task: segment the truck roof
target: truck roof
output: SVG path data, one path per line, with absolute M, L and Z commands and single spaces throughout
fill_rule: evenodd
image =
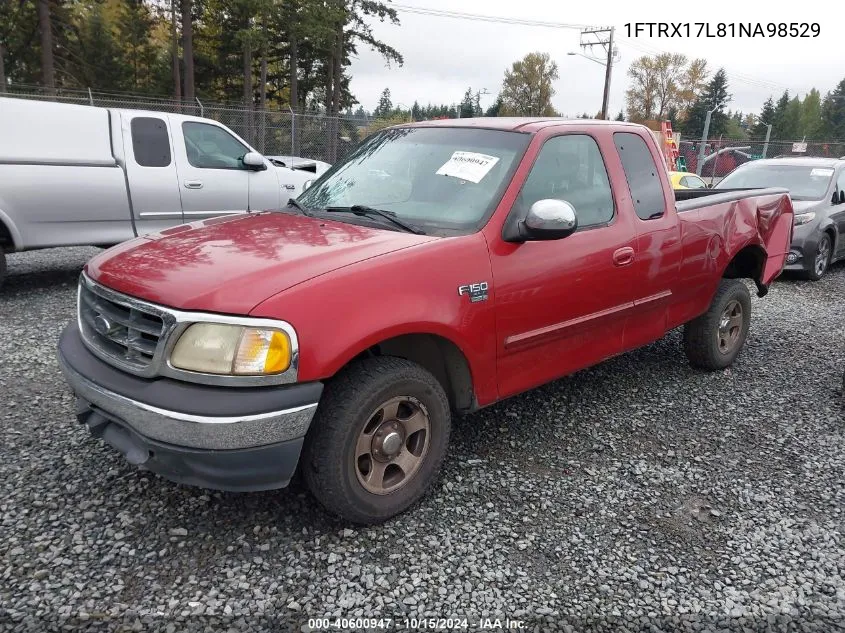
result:
M 442 119 L 423 121 L 396 126 L 399 127 L 469 127 L 509 131 L 517 131 L 531 133 L 535 133 L 546 127 L 565 125 L 577 126 L 590 125 L 604 125 L 622 127 L 642 127 L 636 124 L 624 122 L 588 119 L 568 119 L 560 117 L 478 117 L 474 118 Z

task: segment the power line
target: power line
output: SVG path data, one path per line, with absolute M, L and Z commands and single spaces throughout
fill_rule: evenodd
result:
M 426 16 L 466 20 L 522 26 L 562 29 L 580 30 L 598 28 L 594 25 L 553 22 L 501 16 L 495 16 L 429 8 L 400 4 L 391 4 L 400 11 Z M 747 75 L 726 70 L 726 73 L 730 79 L 755 87 L 771 90 L 787 89 L 785 85 L 773 81 L 760 79 Z M 649 54 L 655 54 L 668 52 L 652 46 L 625 41 L 621 44 Z
M 494 16 L 428 8 L 397 4 L 391 4 L 392 7 L 404 12 L 437 17 L 468 20 L 524 26 L 579 30 L 590 27 L 593 25 L 564 23 L 499 16 Z

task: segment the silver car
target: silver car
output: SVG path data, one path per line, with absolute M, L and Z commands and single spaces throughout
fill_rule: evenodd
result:
M 822 277 L 832 263 L 845 258 L 845 159 L 787 157 L 782 158 L 758 160 L 741 165 L 717 184 L 715 189 L 737 189 L 771 187 L 784 187 L 789 190 L 795 210 L 793 239 L 787 258 L 785 270 L 794 271 L 809 279 L 818 280 Z

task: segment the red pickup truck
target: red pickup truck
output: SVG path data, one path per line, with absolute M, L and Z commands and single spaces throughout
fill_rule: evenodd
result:
M 78 419 L 133 463 L 176 481 L 219 489 L 245 491 L 286 487 L 298 466 L 314 496 L 328 509 L 355 523 L 377 523 L 405 510 L 426 492 L 446 455 L 452 413 L 470 412 L 659 339 L 670 329 L 684 325 L 684 349 L 692 365 L 713 371 L 732 364 L 748 335 L 751 305 L 744 278 L 753 280 L 761 297 L 784 266 L 793 226 L 792 204 L 786 190 L 673 192 L 656 142 L 647 128 L 627 123 L 497 118 L 429 122 L 391 128 L 374 135 L 282 210 L 197 222 L 128 241 L 93 258 L 81 273 L 77 321 L 63 332 L 58 349 L 62 368 L 78 399 Z

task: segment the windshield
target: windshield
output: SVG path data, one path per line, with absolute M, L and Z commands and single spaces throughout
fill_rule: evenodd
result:
M 715 188 L 723 189 L 760 188 L 774 187 L 785 188 L 789 190 L 791 198 L 798 200 L 818 200 L 824 198 L 834 172 L 834 168 L 768 163 L 759 164 L 749 163 L 739 168 L 720 181 Z
M 297 198 L 304 205 L 317 211 L 332 207 L 369 206 L 395 213 L 397 217 L 428 230 L 439 229 L 449 232 L 461 232 L 476 228 L 485 221 L 501 198 L 513 172 L 530 140 L 530 135 L 514 132 L 465 128 L 422 127 L 385 130 L 369 138 L 346 159 L 334 167 Z M 343 215 L 343 221 L 357 221 L 355 217 Z

